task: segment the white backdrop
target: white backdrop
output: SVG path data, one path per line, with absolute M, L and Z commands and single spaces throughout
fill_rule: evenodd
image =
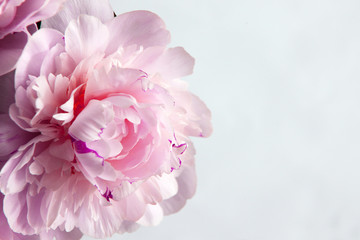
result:
M 208 139 L 194 139 L 197 153 L 198 192 L 179 213 L 165 218 L 159 226 L 151 228 L 142 228 L 131 234 L 117 235 L 110 239 L 135 240 L 219 240 L 345 240 L 360 239 L 360 68 L 360 1 L 342 0 L 224 0 L 111 0 L 117 14 L 138 9 L 151 10 L 163 18 L 172 34 L 172 46 L 182 46 L 196 58 L 195 74 L 184 79 L 190 83 L 190 89 L 204 100 L 213 113 L 214 134 Z

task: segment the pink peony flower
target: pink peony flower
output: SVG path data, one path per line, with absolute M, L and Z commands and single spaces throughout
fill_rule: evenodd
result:
M 189 136 L 208 137 L 211 133 L 210 112 L 202 101 L 187 90 L 187 84 L 178 78 L 192 73 L 194 60 L 182 47 L 166 48 L 170 40 L 170 35 L 161 19 L 151 12 L 137 11 L 126 13 L 114 18 L 111 8 L 106 1 L 68 1 L 61 12 L 44 23 L 45 28 L 39 30 L 29 40 L 19 60 L 15 75 L 15 103 L 10 106 L 10 116 L 13 122 L 6 116 L 1 120 L 0 136 L 4 136 L 0 148 L 0 156 L 10 156 L 0 174 L 0 188 L 4 195 L 4 212 L 12 231 L 26 235 L 39 235 L 47 233 L 70 234 L 65 236 L 56 235 L 58 239 L 79 239 L 79 232 L 97 238 L 109 237 L 115 233 L 131 232 L 141 225 L 157 225 L 164 216 L 180 210 L 193 195 L 196 187 L 196 178 L 194 166 L 194 148 Z M 5 129 L 12 129 L 11 133 L 5 134 Z M 7 152 L 1 146 L 9 146 Z
M 14 69 L 17 61 L 25 45 L 30 34 L 36 30 L 36 27 L 31 24 L 54 15 L 65 0 L 0 0 L 0 59 L 6 59 L 6 61 L 2 61 L 0 65 L 0 76 Z

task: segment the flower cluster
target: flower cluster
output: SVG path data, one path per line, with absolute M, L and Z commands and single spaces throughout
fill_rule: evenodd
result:
M 170 35 L 163 22 L 156 14 L 146 11 L 128 12 L 115 17 L 109 2 L 102 0 L 2 0 L 0 4 L 0 59 L 10 59 L 0 63 L 0 123 L 0 208 L 0 233 L 7 239 L 79 239 L 84 235 L 99 238 L 109 237 L 115 233 L 132 232 L 142 225 L 147 226 L 159 224 L 163 216 L 180 210 L 193 195 L 196 187 L 196 177 L 194 167 L 194 148 L 189 136 L 208 137 L 211 133 L 210 112 L 202 101 L 187 90 L 187 84 L 179 79 L 193 72 L 194 59 L 181 47 L 169 48 Z M 26 36 L 19 45 L 11 39 L 21 35 Z M 41 29 L 36 29 L 33 23 L 41 19 Z

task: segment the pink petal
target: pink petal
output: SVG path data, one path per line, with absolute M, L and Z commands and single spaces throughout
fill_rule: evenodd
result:
M 163 218 L 163 212 L 162 208 L 158 205 L 152 205 L 148 204 L 146 207 L 146 209 L 145 214 L 136 222 L 144 226 L 154 226 L 159 224 Z
M 36 22 L 51 16 L 55 14 L 58 10 L 61 5 L 65 0 L 54 0 L 50 1 L 40 0 L 24 0 L 22 4 L 16 7 L 16 14 L 12 21 L 5 27 L 0 30 L 0 39 L 5 35 L 9 33 L 14 32 L 23 31 L 28 25 Z
M 26 190 L 23 191 L 15 194 L 6 194 L 4 200 L 4 212 L 8 220 L 9 226 L 10 224 L 11 229 L 16 232 L 20 232 L 23 234 L 27 235 L 31 235 L 36 233 L 34 229 L 30 226 L 28 221 L 27 219 L 28 207 L 26 201 Z
M 173 120 L 174 127 L 180 132 L 183 132 L 187 135 L 201 137 L 207 137 L 211 135 L 212 131 L 211 116 L 211 112 L 200 98 L 186 90 L 178 90 L 176 87 L 171 90 L 171 94 L 174 96 L 178 113 L 179 114 Z M 181 122 L 177 121 L 179 117 L 185 119 Z
M 117 204 L 118 209 L 121 213 L 122 218 L 125 220 L 136 222 L 138 220 L 143 216 L 146 210 L 146 205 L 142 202 L 140 200 L 136 193 L 134 193 L 125 198 L 120 200 Z
M 32 136 L 33 135 L 29 133 L 24 131 L 20 128 L 10 119 L 9 115 L 5 114 L 0 114 L 0 158 L 5 156 L 9 158 L 11 154 L 17 151 L 19 147 L 27 142 Z
M 110 157 L 114 157 L 118 155 L 122 150 L 122 146 L 119 140 L 115 139 L 110 139 L 112 140 L 98 140 L 91 142 L 87 143 L 87 146 L 95 151 L 100 155 L 104 157 L 104 159 L 106 159 Z
M 97 53 L 103 53 L 108 45 L 109 37 L 109 32 L 107 28 L 98 18 L 91 16 L 86 15 L 82 15 L 77 18 L 71 21 L 65 31 L 65 47 L 68 54 L 73 58 L 76 63 L 79 63 L 80 61 Z
M 84 142 L 89 142 L 100 139 L 99 135 L 106 126 L 113 120 L 114 116 L 114 112 L 110 103 L 105 101 L 91 100 L 85 108 L 81 112 L 77 117 L 70 127 L 68 132 L 71 136 L 77 140 L 80 140 Z
M 38 240 L 40 239 L 39 236 L 35 235 L 29 235 L 25 236 L 19 233 L 15 233 L 10 227 L 8 223 L 8 221 L 4 214 L 3 209 L 3 201 L 4 195 L 0 193 L 0 232 L 1 234 L 0 239 L 7 240 Z
M 178 78 L 186 76 L 192 74 L 195 61 L 195 59 L 191 56 L 181 47 L 177 47 L 175 48 L 170 48 L 165 51 L 154 63 L 144 68 L 144 71 L 154 74 L 159 73 L 163 79 L 169 80 Z
M 55 30 L 49 29 L 42 29 L 41 31 L 37 31 L 29 40 L 18 62 L 18 66 L 15 75 L 15 88 L 18 88 L 20 86 L 26 87 L 29 79 L 29 75 L 39 76 L 40 72 L 41 64 L 47 53 L 53 47 L 57 44 L 64 44 L 63 35 L 59 32 Z M 36 59 L 36 61 L 33 60 Z
M 104 159 L 100 156 L 92 152 L 88 152 L 90 153 L 79 153 L 75 155 L 77 155 L 77 159 L 81 165 L 81 169 L 85 177 L 87 177 L 94 185 L 95 183 L 94 179 L 99 175 L 102 173 L 104 167 L 106 167 L 102 164 L 104 163 Z
M 37 234 L 46 229 L 45 228 L 44 220 L 41 215 L 39 213 L 44 206 L 45 204 L 44 191 L 40 192 L 40 193 L 33 196 L 28 192 L 27 191 L 26 198 L 26 202 L 28 210 L 27 215 L 27 220 L 29 224 L 34 230 Z
M 4 113 L 8 114 L 10 105 L 15 102 L 15 97 L 14 99 L 15 94 L 14 81 L 14 71 L 13 71 L 1 76 L 0 77 L 0 81 L 1 85 L 0 90 L 0 114 Z
M 0 59 L 2 59 L 0 66 L 0 75 L 7 74 L 5 73 L 9 72 L 14 69 L 19 58 L 26 44 L 28 39 L 28 35 L 24 32 L 16 32 L 18 33 L 9 34 L 5 37 L 2 39 L 0 39 Z M 6 61 L 3 60 L 6 59 Z
M 107 24 L 109 28 L 110 34 L 110 42 L 115 43 L 108 46 L 107 50 L 107 54 L 110 54 L 114 52 L 120 47 L 126 47 L 133 44 L 146 48 L 152 46 L 163 46 L 167 45 L 170 41 L 170 36 L 169 32 L 165 29 L 165 25 L 163 21 L 155 14 L 147 11 L 134 11 L 126 13 L 120 15 Z
M 1 191 L 6 194 L 16 193 L 21 191 L 26 187 L 27 181 L 25 177 L 27 171 L 27 167 L 32 159 L 32 156 L 34 152 L 34 146 L 28 148 L 24 151 L 16 153 L 9 159 L 1 170 L 1 176 L 0 181 Z
M 114 18 L 113 11 L 110 5 L 108 0 L 67 0 L 64 5 L 61 11 L 54 16 L 46 20 L 42 21 L 42 26 L 40 27 L 47 28 L 52 28 L 56 29 L 64 34 L 66 28 L 71 20 L 76 19 L 81 15 L 88 15 L 96 17 L 104 23 L 108 22 Z
M 44 240 L 49 239 L 54 239 L 54 238 L 58 240 L 79 240 L 81 239 L 83 235 L 79 229 L 75 229 L 70 232 L 63 231 L 59 229 L 55 229 L 57 230 L 51 230 L 48 232 L 43 232 L 40 234 L 40 238 L 41 240 L 44 239 Z
M 102 206 L 94 193 L 87 201 L 83 203 L 81 207 L 79 216 L 78 225 L 79 229 L 85 234 L 91 237 L 98 238 L 107 238 L 116 233 L 121 226 L 122 222 L 121 212 L 119 211 L 121 206 L 117 202 L 113 205 L 107 206 Z
M 13 20 L 15 16 L 16 12 L 16 5 L 7 4 L 7 7 L 6 5 L 4 11 L 2 11 L 0 15 L 0 28 L 3 28 L 10 24 Z M 2 4 L 4 4 L 3 2 Z
M 181 174 L 177 179 L 179 189 L 177 194 L 173 197 L 160 203 L 160 204 L 163 209 L 165 215 L 168 215 L 176 212 L 180 210 L 185 204 L 187 200 L 188 199 L 192 197 L 195 193 L 197 180 L 196 179 L 196 175 L 194 166 L 191 164 L 187 165 L 183 164 L 181 170 L 182 170 Z
M 58 65 L 57 64 L 59 61 L 59 55 L 65 51 L 65 49 L 63 45 L 61 44 L 57 44 L 52 48 L 51 48 L 49 52 L 48 51 L 44 58 L 40 69 L 40 75 L 47 76 L 50 74 L 57 73 L 58 69 L 57 70 Z M 62 74 L 64 73 L 59 73 Z

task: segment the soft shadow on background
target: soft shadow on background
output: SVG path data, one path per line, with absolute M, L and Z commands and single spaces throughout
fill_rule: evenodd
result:
M 195 139 L 198 180 L 197 193 L 179 213 L 165 218 L 159 226 L 151 228 L 143 227 L 133 234 L 116 235 L 110 239 L 133 240 L 155 239 L 160 240 L 259 240 L 345 240 L 360 239 L 360 26 L 360 1 L 282 0 L 195 0 L 111 0 L 117 14 L 138 9 L 153 11 L 163 18 L 172 34 L 172 46 L 183 46 L 196 60 L 195 73 L 187 78 L 191 90 L 207 103 L 213 114 L 214 134 L 208 139 Z

